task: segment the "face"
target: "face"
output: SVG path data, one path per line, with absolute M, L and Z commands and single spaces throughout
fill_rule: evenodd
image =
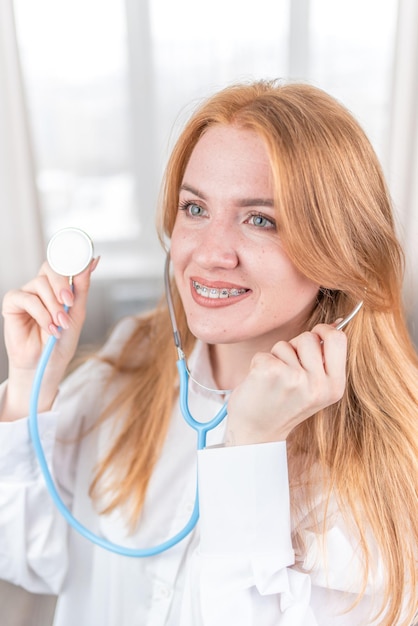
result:
M 226 344 L 251 342 L 256 349 L 270 349 L 278 339 L 288 340 L 300 332 L 312 308 L 319 287 L 299 273 L 284 251 L 277 230 L 277 217 L 273 202 L 273 190 L 270 164 L 264 143 L 255 132 L 234 126 L 219 125 L 210 128 L 200 139 L 190 157 L 180 189 L 179 207 L 171 242 L 171 256 L 176 283 L 182 300 L 190 330 L 198 338 L 210 344 Z

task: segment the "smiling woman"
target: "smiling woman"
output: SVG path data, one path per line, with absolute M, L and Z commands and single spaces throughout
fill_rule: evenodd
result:
M 169 163 L 165 201 L 166 241 L 172 236 L 176 308 L 192 375 L 214 387 L 222 383 L 232 386 L 227 424 L 216 431 L 198 458 L 202 519 L 194 534 L 169 555 L 142 563 L 113 558 L 81 542 L 52 509 L 28 447 L 26 418 L 1 424 L 0 487 L 0 574 L 37 592 L 60 593 L 55 623 L 118 624 L 250 624 L 360 624 L 384 606 L 379 622 L 392 625 L 412 620 L 416 585 L 416 361 L 405 327 L 400 303 L 401 259 L 386 191 L 375 157 L 355 124 L 318 92 L 274 88 L 269 101 L 266 86 L 225 92 L 209 102 L 204 124 L 197 113 Z M 103 276 L 117 284 L 130 273 L 136 283 L 143 266 L 148 273 L 155 253 L 150 232 L 167 137 L 180 108 L 216 87 L 246 76 L 288 76 L 315 81 L 345 101 L 366 126 L 384 161 L 392 50 L 397 2 L 312 0 L 211 3 L 202 21 L 200 4 L 190 0 L 14 1 L 36 154 L 37 177 L 45 234 L 70 222 L 88 229 L 103 254 Z M 39 275 L 4 300 L 11 375 L 2 407 L 6 421 L 22 417 L 27 405 L 28 369 L 17 364 L 42 343 L 50 327 L 61 320 L 69 328 L 62 333 L 42 404 L 55 410 L 39 416 L 50 462 L 66 501 L 97 533 L 135 545 L 151 545 L 185 517 L 195 490 L 195 446 L 178 418 L 176 371 L 164 305 L 146 317 L 122 324 L 104 351 L 56 389 L 57 382 L 77 342 L 90 275 L 77 279 L 75 307 L 62 319 L 63 284 L 46 265 Z M 191 385 L 191 402 L 203 420 L 218 405 L 212 394 Z M 364 307 L 342 334 L 334 323 L 364 297 Z M 91 315 L 95 329 L 112 308 L 112 286 L 102 307 Z M 22 190 L 23 168 L 16 176 L 5 176 L 5 181 Z M 4 200 L 3 221 L 16 215 L 14 204 Z M 222 102 L 227 115 L 216 119 L 214 104 Z M 9 268 L 12 250 L 1 268 Z
M 381 599 L 388 604 L 379 624 L 405 623 L 399 617 L 401 610 L 398 575 L 405 567 L 416 580 L 416 539 L 402 549 L 393 535 L 389 543 L 381 519 L 388 519 L 388 493 L 396 500 L 400 492 L 396 467 L 400 459 L 405 460 L 403 481 L 417 463 L 417 450 L 406 453 L 402 442 L 383 443 L 390 422 L 414 428 L 414 401 L 402 416 L 395 408 L 394 394 L 403 403 L 417 394 L 417 359 L 406 332 L 401 303 L 402 255 L 394 231 L 390 205 L 380 168 L 372 149 L 354 120 L 340 105 L 321 92 L 306 86 L 286 85 L 275 88 L 268 84 L 227 89 L 199 108 L 178 141 L 168 165 L 163 206 L 164 229 L 179 249 L 180 268 L 177 284 L 185 309 L 179 309 L 181 333 L 187 336 L 189 324 L 210 343 L 212 334 L 224 329 L 244 340 L 248 319 L 239 315 L 228 325 L 229 315 L 216 316 L 218 309 L 199 318 L 198 310 L 208 301 L 193 295 L 193 285 L 188 284 L 187 277 L 210 288 L 217 273 L 239 288 L 253 288 L 247 279 L 230 280 L 231 272 L 239 274 L 245 266 L 245 254 L 238 254 L 242 238 L 259 241 L 258 256 L 264 248 L 276 257 L 280 249 L 304 278 L 320 288 L 310 315 L 305 310 L 305 327 L 314 328 L 316 336 L 278 342 L 272 351 L 281 364 L 275 380 L 285 380 L 286 367 L 297 369 L 302 362 L 305 372 L 325 373 L 325 379 L 307 376 L 310 390 L 327 390 L 334 402 L 341 392 L 343 345 L 338 345 L 342 334 L 325 336 L 317 321 L 333 322 L 347 310 L 350 301 L 365 299 L 366 308 L 348 329 L 349 345 L 345 390 L 340 401 L 320 409 L 323 398 L 318 394 L 315 418 L 306 419 L 305 408 L 298 406 L 299 426 L 291 418 L 288 425 L 269 433 L 260 416 L 277 425 L 270 412 L 274 403 L 262 372 L 270 371 L 271 357 L 254 358 L 245 385 L 238 384 L 228 404 L 229 440 L 240 443 L 288 437 L 291 484 L 298 493 L 300 488 L 313 506 L 319 496 L 313 471 L 319 463 L 329 484 L 330 503 L 336 496 L 348 525 L 354 521 L 364 553 L 364 588 L 353 580 L 347 586 L 360 592 L 367 588 L 367 576 L 376 576 L 370 554 L 380 550 L 386 579 Z M 210 349 L 213 367 L 223 382 L 239 373 L 241 361 L 246 362 L 255 353 L 242 345 L 227 346 L 228 333 L 219 333 Z M 269 208 L 263 207 L 263 214 L 276 223 L 279 231 L 249 227 L 236 198 L 247 197 L 247 185 L 255 184 L 249 195 L 268 199 Z M 329 510 L 315 507 L 306 529 L 306 519 L 294 534 L 302 555 L 312 547 L 310 533 L 323 526 Z M 347 623 L 368 623 L 365 615 L 371 600 L 363 598 L 359 612 L 350 612 Z M 254 168 L 262 178 L 253 179 L 244 164 L 252 158 L 244 143 L 253 139 Z M 408 391 L 392 366 L 399 360 L 407 368 Z M 278 309 L 289 300 L 277 284 L 276 299 Z M 269 267 L 267 258 L 254 275 L 261 281 Z M 379 468 L 384 457 L 388 471 L 384 487 Z M 399 450 L 396 458 L 388 459 L 386 444 Z M 390 565 L 407 552 L 409 564 Z M 244 307 L 253 294 L 240 296 L 237 307 Z M 410 492 L 410 506 L 416 511 L 416 495 Z M 205 187 L 206 176 L 216 184 L 210 190 Z M 317 359 L 318 341 L 324 346 L 321 358 Z M 294 513 L 299 520 L 299 503 L 293 501 Z M 180 187 L 180 207 L 186 205 L 186 216 L 177 207 Z M 204 248 L 206 232 L 211 246 L 207 253 Z M 232 147 L 226 149 L 222 138 L 229 138 Z M 417 442 L 417 434 L 409 434 L 408 440 Z M 370 528 L 378 546 L 368 538 Z M 281 397 L 280 387 L 275 387 L 276 399 Z M 240 181 L 240 196 L 233 183 Z M 220 185 L 224 191 L 225 202 L 218 191 Z M 216 222 L 219 238 L 211 229 Z M 340 623 L 334 614 L 329 623 Z M 394 391 L 394 379 L 398 379 L 398 391 Z M 241 177 L 240 164 L 248 175 Z M 384 448 L 375 449 L 380 440 Z
M 171 240 L 173 302 L 121 322 L 103 349 L 65 379 L 65 372 L 79 342 L 95 260 L 72 280 L 74 289 L 45 262 L 37 276 L 4 297 L 3 310 L 10 374 L 1 399 L 0 500 L 0 575 L 37 593 L 59 593 L 54 625 L 132 626 L 133 614 L 138 624 L 160 623 L 169 626 L 229 626 L 234 620 L 242 626 L 291 626 L 409 626 L 417 610 L 418 480 L 418 362 L 405 326 L 402 304 L 402 252 L 395 233 L 390 201 L 377 157 L 361 128 L 346 109 L 325 92 L 308 85 L 266 80 L 233 85 L 205 100 L 190 117 L 169 158 L 161 198 L 160 239 Z M 54 508 L 33 458 L 25 419 L 36 362 L 51 334 L 58 338 L 39 396 L 39 433 L 59 491 L 80 522 L 105 539 L 137 550 L 164 543 L 184 528 L 193 507 L 198 467 L 199 522 L 171 551 L 133 560 L 107 552 L 95 542 L 87 545 Z M 215 415 L 216 427 L 195 453 L 195 435 L 184 426 L 176 354 L 171 338 L 169 309 L 176 312 L 178 331 L 190 373 L 189 406 L 201 423 Z M 361 299 L 365 303 L 343 332 L 338 322 Z

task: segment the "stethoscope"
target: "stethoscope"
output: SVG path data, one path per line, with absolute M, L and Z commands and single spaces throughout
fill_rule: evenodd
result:
M 41 386 L 45 370 L 57 340 L 56 336 L 51 336 L 45 346 L 39 361 L 32 386 L 29 415 L 29 432 L 45 483 L 55 505 L 71 527 L 93 543 L 109 551 L 128 557 L 148 557 L 157 555 L 173 547 L 190 534 L 196 525 L 199 518 L 199 500 L 197 486 L 194 507 L 190 518 L 182 530 L 169 539 L 155 546 L 147 548 L 130 548 L 116 544 L 92 532 L 77 520 L 62 500 L 50 472 L 45 456 L 40 438 L 38 424 L 38 405 Z M 83 230 L 76 228 L 66 228 L 57 232 L 49 242 L 47 250 L 47 260 L 53 271 L 68 278 L 72 288 L 74 277 L 87 269 L 94 256 L 94 248 L 92 240 Z M 189 409 L 188 396 L 190 372 L 188 370 L 177 325 L 170 285 L 170 258 L 167 254 L 164 275 L 166 297 L 173 333 L 174 340 L 178 355 L 177 366 L 180 384 L 179 393 L 180 410 L 187 424 L 197 432 L 197 450 L 205 448 L 207 433 L 218 426 L 227 415 L 227 400 L 215 416 L 207 422 L 200 422 L 193 417 Z M 359 311 L 364 302 L 359 302 L 346 318 L 338 324 L 337 329 L 341 330 Z M 67 312 L 69 307 L 64 307 Z

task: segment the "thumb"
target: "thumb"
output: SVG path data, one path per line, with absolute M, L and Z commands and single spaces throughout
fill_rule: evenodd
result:
M 91 276 L 97 267 L 100 260 L 100 256 L 93 259 L 87 269 L 73 278 L 71 293 L 69 289 L 61 292 L 61 295 L 64 303 L 68 306 L 70 315 L 75 321 L 84 320 L 86 305 L 91 282 Z

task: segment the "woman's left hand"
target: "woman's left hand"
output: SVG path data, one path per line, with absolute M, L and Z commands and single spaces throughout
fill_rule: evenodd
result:
M 285 440 L 295 427 L 318 411 L 340 400 L 344 392 L 346 381 L 346 362 L 347 342 L 345 333 L 329 325 L 321 324 L 316 326 L 309 332 L 305 332 L 288 342 L 280 341 L 274 345 L 270 353 L 258 353 L 253 357 L 248 375 L 240 385 L 232 392 L 228 404 L 228 429 L 227 444 L 232 445 L 241 445 Z

